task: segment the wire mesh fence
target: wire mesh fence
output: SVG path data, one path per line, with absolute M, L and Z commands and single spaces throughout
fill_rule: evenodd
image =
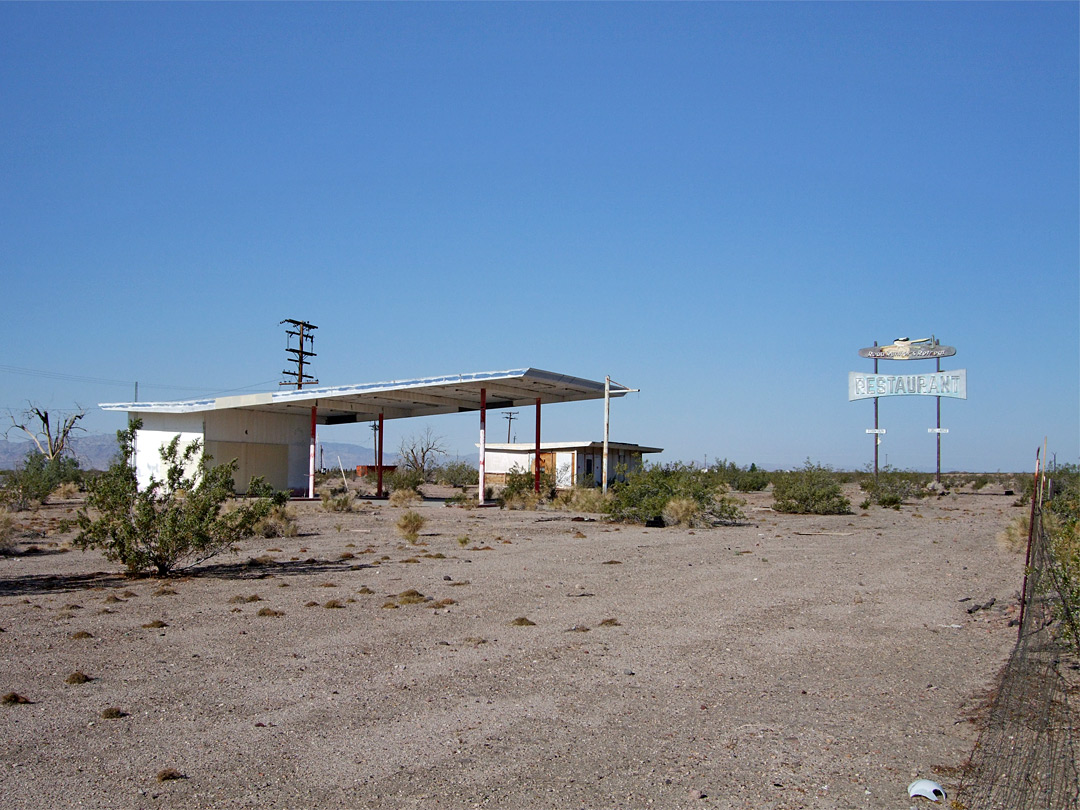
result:
M 1075 692 L 1080 681 L 1075 652 L 1069 645 L 1079 638 L 1077 616 L 1067 591 L 1071 586 L 1054 558 L 1053 539 L 1047 528 L 1040 485 L 1033 498 L 1019 637 L 1001 678 L 952 807 L 971 810 L 1080 810 L 1080 775 L 1077 768 L 1078 729 L 1076 708 L 1069 703 L 1070 691 Z

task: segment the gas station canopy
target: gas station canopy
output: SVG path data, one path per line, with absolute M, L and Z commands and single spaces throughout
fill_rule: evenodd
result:
M 504 371 L 483 372 L 377 383 L 303 389 L 167 402 L 102 403 L 100 407 L 105 410 L 139 413 L 181 414 L 232 409 L 287 414 L 308 414 L 316 407 L 318 424 L 331 425 L 387 419 L 416 417 L 481 410 L 482 390 L 486 396 L 486 409 L 493 410 L 512 407 L 568 402 L 604 398 L 606 383 L 530 368 Z M 611 381 L 609 393 L 610 397 L 620 397 L 633 390 Z

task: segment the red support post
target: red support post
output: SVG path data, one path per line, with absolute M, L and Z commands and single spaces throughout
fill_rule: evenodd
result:
M 480 390 L 480 426 L 478 472 L 478 481 L 479 485 L 478 502 L 481 507 L 485 504 L 485 492 L 486 480 L 485 476 L 486 458 L 486 388 L 482 387 Z
M 378 428 L 376 446 L 377 488 L 377 497 L 383 497 L 383 450 L 384 428 L 384 415 L 380 412 L 378 422 Z
M 541 399 L 537 396 L 536 401 L 535 447 L 534 460 L 534 490 L 536 494 L 540 494 L 541 464 L 540 450 L 541 438 Z

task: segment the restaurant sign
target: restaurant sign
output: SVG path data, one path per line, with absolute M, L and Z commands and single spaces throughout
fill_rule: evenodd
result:
M 879 397 L 896 396 L 930 396 L 966 399 L 966 369 L 932 373 L 900 375 L 870 374 L 849 371 L 849 401 Z
M 869 359 L 890 360 L 926 360 L 956 355 L 956 348 L 939 344 L 934 336 L 929 338 L 913 340 L 906 337 L 896 339 L 892 344 L 863 348 L 858 351 L 859 356 Z

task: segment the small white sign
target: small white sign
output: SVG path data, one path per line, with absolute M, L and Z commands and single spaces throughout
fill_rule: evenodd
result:
M 928 433 L 948 433 L 950 429 L 944 428 L 928 428 Z
M 886 429 L 866 429 L 866 434 L 886 434 Z

